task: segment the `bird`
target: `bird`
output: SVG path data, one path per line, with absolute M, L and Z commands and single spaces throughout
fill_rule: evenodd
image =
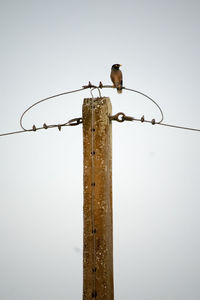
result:
M 113 64 L 111 68 L 111 72 L 110 77 L 113 83 L 113 86 L 116 87 L 118 93 L 122 93 L 122 88 L 123 84 L 122 73 L 120 69 L 118 68 L 122 65 L 118 64 Z

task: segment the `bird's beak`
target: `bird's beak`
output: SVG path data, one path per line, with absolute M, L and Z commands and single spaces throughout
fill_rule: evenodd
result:
M 120 63 L 120 68 L 122 66 Z

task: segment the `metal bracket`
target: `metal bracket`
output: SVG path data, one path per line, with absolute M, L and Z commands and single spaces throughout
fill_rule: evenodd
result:
M 112 120 L 119 122 L 129 121 L 133 121 L 134 119 L 133 117 L 127 116 L 122 112 L 120 112 L 112 116 L 109 116 L 110 121 L 114 121 Z
M 83 123 L 83 121 L 81 117 L 79 118 L 75 118 L 68 121 L 67 124 L 69 126 L 76 126 L 82 123 Z

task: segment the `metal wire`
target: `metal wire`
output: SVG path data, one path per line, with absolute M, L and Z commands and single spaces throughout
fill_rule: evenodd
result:
M 132 121 L 138 121 L 142 122 L 151 123 L 153 125 L 160 125 L 164 126 L 169 127 L 180 129 L 195 131 L 200 132 L 200 129 L 188 127 L 176 125 L 164 123 L 156 122 L 153 121 L 154 119 L 150 121 L 151 120 L 145 120 L 143 116 L 141 119 L 139 119 L 132 117 Z
M 77 122 L 74 124 L 68 124 L 68 122 L 60 125 L 50 125 L 46 128 L 44 126 L 42 127 L 36 128 L 34 124 L 31 129 L 26 129 L 23 125 L 23 119 L 25 115 L 30 109 L 39 104 L 45 101 L 58 97 L 72 93 L 74 93 L 82 91 L 89 88 L 91 89 L 90 92 L 92 96 L 93 99 L 94 97 L 92 92 L 96 89 L 98 89 L 99 95 L 99 97 L 103 97 L 101 95 L 100 89 L 107 88 L 116 88 L 111 85 L 103 85 L 100 81 L 99 86 L 93 85 L 89 81 L 88 85 L 83 86 L 82 88 L 54 95 L 40 100 L 36 102 L 26 109 L 23 113 L 20 118 L 20 125 L 22 129 L 23 130 L 4 133 L 0 134 L 0 136 L 4 136 L 17 134 L 19 133 L 30 132 L 43 129 L 52 128 L 56 127 L 60 130 L 61 126 L 69 126 L 78 125 L 82 122 Z M 134 89 L 123 87 L 122 88 L 122 89 L 137 93 L 143 96 L 151 101 L 156 105 L 160 112 L 161 116 L 161 120 L 159 121 L 155 121 L 155 119 L 150 120 L 152 121 L 147 120 L 143 120 L 142 122 L 146 122 L 160 125 L 175 128 L 189 130 L 196 131 L 200 132 L 200 129 L 182 126 L 174 125 L 172 124 L 162 123 L 164 116 L 163 112 L 161 108 L 156 101 L 144 93 Z M 135 118 L 131 117 L 132 118 L 136 121 L 140 121 L 142 120 L 140 119 Z M 79 119 L 80 121 L 80 118 L 76 118 Z
M 97 88 L 95 87 L 93 88 L 91 88 L 90 93 L 92 97 L 93 100 L 94 98 L 93 91 Z M 102 97 L 101 94 L 100 89 L 97 87 L 99 94 L 100 99 Z
M 27 129 L 19 131 L 11 132 L 0 134 L 0 136 L 5 136 L 15 134 L 29 132 L 33 132 L 43 129 L 56 128 L 60 129 L 58 130 L 60 131 L 62 127 L 67 126 L 74 126 L 78 125 L 82 123 L 82 118 L 76 118 L 72 119 L 65 123 L 61 124 L 56 124 L 46 125 L 44 122 L 43 127 L 36 127 L 34 124 L 33 127 L 31 129 Z
M 164 117 L 164 116 L 163 112 L 161 108 L 157 103 L 157 102 L 147 95 L 142 92 L 135 90 L 129 88 L 123 87 L 123 89 L 137 93 L 145 97 L 154 103 L 158 108 L 161 114 L 161 120 L 158 122 L 156 123 L 161 123 L 163 121 Z
M 193 128 L 189 127 L 179 126 L 180 125 L 175 125 L 164 123 L 156 122 L 155 119 L 149 120 L 145 120 L 144 116 L 143 116 L 139 119 L 134 117 L 125 115 L 123 112 L 120 112 L 113 116 L 111 116 L 109 117 L 111 121 L 113 120 L 118 122 L 131 121 L 138 121 L 144 123 L 151 123 L 153 125 L 160 125 L 174 128 L 188 130 L 200 132 L 200 129 Z
M 163 112 L 161 108 L 155 100 L 146 94 L 137 90 L 129 88 L 123 87 L 122 88 L 122 89 L 127 90 L 132 92 L 137 93 L 143 96 L 148 99 L 156 105 L 159 110 L 161 115 L 161 120 L 157 123 L 161 123 L 163 121 L 164 117 L 164 116 Z M 90 87 L 91 88 L 95 89 L 95 88 L 99 89 L 99 88 L 103 89 L 101 88 L 115 88 L 114 86 L 110 85 L 103 85 L 101 81 L 99 84 L 99 86 L 97 86 L 93 85 L 89 82 L 88 86 L 83 86 L 86 88 Z
M 1 136 L 13 135 L 16 134 L 23 133 L 31 131 L 32 131 L 34 130 L 31 129 L 27 130 L 15 131 L 1 134 L 0 135 Z
M 27 131 L 26 127 L 25 129 L 24 126 L 22 124 L 23 118 L 26 113 L 32 108 L 37 105 L 45 101 L 58 97 L 68 94 L 78 92 L 83 90 L 87 88 L 86 87 L 82 87 L 82 88 L 66 92 L 65 92 L 51 96 L 38 101 L 33 104 L 24 111 L 20 118 L 20 125 L 22 129 Z
M 200 132 L 200 129 L 193 128 L 181 126 L 169 124 L 163 123 L 157 123 L 160 125 L 174 128 L 188 130 Z

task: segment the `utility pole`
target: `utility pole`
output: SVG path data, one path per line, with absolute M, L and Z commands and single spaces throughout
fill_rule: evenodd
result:
M 34 131 L 57 127 L 60 131 L 63 126 L 75 126 L 83 123 L 84 172 L 84 211 L 83 215 L 84 225 L 83 250 L 83 300 L 91 300 L 95 298 L 98 300 L 114 300 L 113 267 L 113 231 L 112 208 L 112 127 L 111 125 L 112 121 L 122 122 L 127 121 L 145 122 L 169 127 L 200 132 L 200 129 L 163 123 L 164 116 L 162 110 L 155 100 L 142 92 L 130 88 L 122 87 L 122 89 L 139 94 L 151 101 L 156 105 L 160 112 L 161 117 L 160 121 L 153 120 L 145 120 L 144 115 L 140 118 L 136 118 L 132 116 L 126 116 L 122 111 L 112 116 L 112 109 L 110 99 L 106 97 L 101 97 L 100 89 L 105 88 L 114 88 L 109 85 L 103 85 L 100 81 L 99 86 L 92 85 L 89 81 L 89 84 L 82 87 L 82 88 L 58 94 L 39 100 L 26 109 L 20 117 L 20 125 L 23 130 L 4 133 L 0 134 L 0 137 L 15 134 Z M 42 127 L 37 128 L 34 124 L 31 128 L 26 129 L 23 125 L 23 119 L 26 113 L 35 106 L 47 100 L 61 96 L 82 91 L 86 89 L 90 89 L 91 94 L 94 89 L 98 89 L 100 98 L 85 98 L 82 109 L 82 117 L 72 119 L 62 124 L 56 124 L 47 125 L 45 122 Z
M 83 137 L 84 159 L 84 214 L 83 218 L 84 222 L 83 251 L 83 300 L 95 299 L 104 300 L 114 300 L 113 273 L 113 233 L 112 210 L 112 126 L 109 117 L 112 111 L 110 99 L 103 97 L 99 98 L 94 98 L 84 99 L 83 108 Z

